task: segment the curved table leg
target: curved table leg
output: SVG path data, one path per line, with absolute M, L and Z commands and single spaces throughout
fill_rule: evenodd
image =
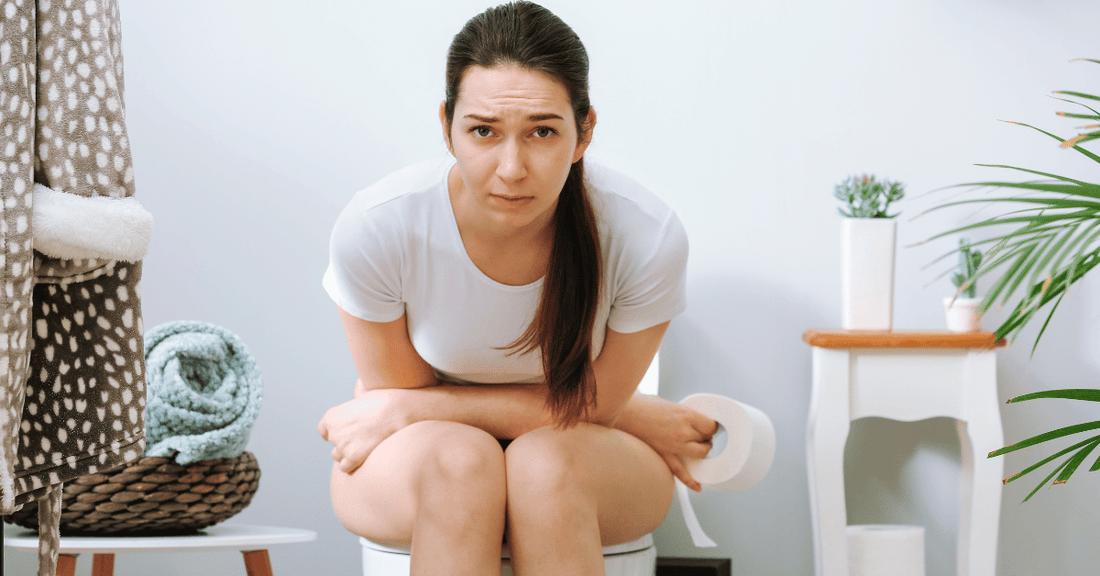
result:
M 242 551 L 244 558 L 247 576 L 273 576 L 268 552 L 265 548 L 260 550 Z
M 114 558 L 114 553 L 95 553 L 93 559 L 92 576 L 113 576 Z
M 1000 513 L 1004 471 L 1004 458 L 988 458 L 988 453 L 1004 446 L 1004 442 L 996 380 L 996 356 L 992 350 L 973 350 L 968 352 L 967 379 L 966 421 L 957 421 L 961 455 L 960 508 L 957 554 L 957 575 L 962 576 L 994 576 L 996 571 Z
M 59 554 L 57 561 L 55 574 L 58 576 L 74 576 L 76 565 L 76 555 L 72 554 Z
M 844 452 L 850 427 L 849 392 L 850 365 L 848 352 L 814 348 L 814 384 L 807 430 L 807 460 L 814 545 L 815 569 L 816 576 L 848 576 L 847 526 L 844 475 Z
M 961 452 L 960 509 L 957 555 L 957 576 L 995 576 L 1004 464 L 1003 458 L 987 458 L 987 453 L 1004 445 L 998 417 L 997 422 L 980 424 L 957 421 Z

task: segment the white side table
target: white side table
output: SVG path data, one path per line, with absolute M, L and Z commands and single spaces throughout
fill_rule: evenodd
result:
M 848 576 L 847 528 L 843 468 L 845 447 L 851 420 L 873 416 L 911 422 L 944 415 L 956 419 L 961 448 L 961 492 L 957 555 L 958 576 L 995 576 L 1003 469 L 1003 458 L 988 459 L 986 454 L 1004 445 L 997 393 L 995 347 L 1005 346 L 1004 340 L 995 343 L 992 333 L 906 332 L 867 332 L 807 330 L 802 339 L 813 347 L 813 385 L 807 432 L 807 456 L 816 576 Z
M 247 576 L 273 576 L 267 548 L 273 545 L 312 541 L 316 539 L 316 532 L 289 528 L 248 525 L 220 524 L 208 528 L 195 535 L 134 537 L 88 536 L 61 536 L 56 576 L 73 576 L 78 553 L 94 553 L 92 576 L 113 576 L 114 554 L 133 552 L 180 552 L 221 550 L 225 549 L 240 550 L 243 554 Z M 9 548 L 38 552 L 38 536 L 33 530 L 5 532 L 4 545 Z

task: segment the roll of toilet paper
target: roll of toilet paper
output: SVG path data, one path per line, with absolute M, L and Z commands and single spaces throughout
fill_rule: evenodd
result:
M 755 485 L 765 476 L 773 461 L 775 450 L 775 435 L 772 423 L 766 414 L 754 407 L 720 395 L 704 393 L 698 393 L 684 398 L 680 403 L 688 406 L 717 421 L 726 430 L 726 446 L 716 455 L 709 455 L 704 459 L 684 458 L 685 464 L 692 477 L 707 487 L 724 491 L 738 491 L 747 489 Z
M 717 421 L 726 432 L 726 446 L 717 454 L 703 459 L 683 458 L 690 475 L 704 486 L 725 491 L 735 491 L 744 490 L 757 484 L 766 474 L 774 458 L 775 446 L 774 428 L 769 418 L 761 411 L 751 406 L 723 396 L 705 393 L 698 393 L 685 398 L 680 402 Z M 716 547 L 716 543 L 706 535 L 690 502 L 688 488 L 677 479 L 676 488 L 684 520 L 696 547 Z
M 925 576 L 924 527 L 920 526 L 894 525 L 852 525 L 847 527 L 847 535 L 850 576 Z

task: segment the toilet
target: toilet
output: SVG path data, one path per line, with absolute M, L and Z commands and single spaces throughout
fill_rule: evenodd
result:
M 657 554 L 651 533 L 631 542 L 603 547 L 605 572 L 607 576 L 654 576 Z M 363 556 L 364 576 L 400 576 L 408 575 L 410 571 L 409 547 L 392 547 L 379 544 L 360 537 Z M 513 576 L 508 543 L 502 546 L 502 565 L 501 576 Z
M 657 554 L 652 535 L 648 534 L 638 539 L 625 543 L 603 547 L 603 551 L 606 576 L 651 576 L 655 575 Z M 410 555 L 409 547 L 397 547 L 380 544 L 360 537 L 362 548 L 364 576 L 407 576 L 410 571 Z M 658 390 L 659 361 L 656 356 L 638 387 L 638 391 L 647 394 L 656 395 Z M 508 543 L 504 543 L 502 550 L 502 576 L 513 576 Z

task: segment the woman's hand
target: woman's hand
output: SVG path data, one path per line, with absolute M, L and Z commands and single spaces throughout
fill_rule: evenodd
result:
M 635 393 L 627 403 L 614 426 L 644 441 L 666 461 L 672 473 L 688 487 L 697 492 L 703 488 L 689 473 L 683 459 L 687 457 L 699 459 L 705 458 L 711 447 L 711 440 L 718 428 L 718 422 L 689 407 L 665 400 L 657 396 Z
M 329 409 L 317 427 L 321 437 L 335 445 L 331 455 L 341 471 L 350 474 L 360 467 L 375 447 L 392 434 L 410 424 L 407 412 L 400 401 L 403 390 L 383 388 L 366 390 L 357 382 L 354 399 Z

